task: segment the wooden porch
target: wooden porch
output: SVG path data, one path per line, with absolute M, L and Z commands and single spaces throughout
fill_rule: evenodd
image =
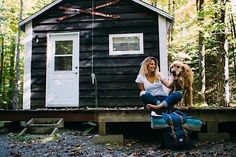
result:
M 99 127 L 99 136 L 107 136 L 106 129 L 106 123 L 131 122 L 150 122 L 150 111 L 142 109 L 136 108 L 90 108 L 86 109 L 80 108 L 73 108 L 71 109 L 48 109 L 26 110 L 15 110 L 17 111 L 9 110 L 0 110 L 0 121 L 27 121 L 33 118 L 63 118 L 65 122 L 77 122 L 90 121 L 97 122 Z M 200 119 L 204 122 L 207 127 L 207 132 L 204 133 L 200 132 L 198 137 L 204 140 L 208 140 L 215 139 L 213 140 L 229 139 L 230 137 L 229 133 L 220 133 L 218 127 L 219 123 L 228 122 L 236 122 L 236 109 L 220 108 L 222 109 L 182 109 L 183 112 L 187 114 Z M 161 114 L 161 111 L 158 112 Z

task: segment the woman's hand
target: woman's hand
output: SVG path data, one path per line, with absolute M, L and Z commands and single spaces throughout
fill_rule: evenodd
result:
M 169 79 L 161 79 L 162 84 L 166 86 L 166 87 L 171 89 L 172 88 L 174 84 L 174 80 L 173 76 L 170 76 Z

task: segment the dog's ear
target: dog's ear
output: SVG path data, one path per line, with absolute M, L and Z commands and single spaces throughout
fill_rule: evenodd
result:
M 189 71 L 189 69 L 187 65 L 185 64 L 183 64 L 183 66 L 185 70 L 186 73 L 190 72 Z
M 188 69 L 187 65 L 183 64 L 182 68 L 183 70 L 183 74 L 186 78 L 189 72 L 189 69 Z

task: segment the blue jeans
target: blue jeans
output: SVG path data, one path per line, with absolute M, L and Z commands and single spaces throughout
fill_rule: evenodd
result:
M 149 93 L 150 92 L 145 92 L 145 94 L 143 94 L 140 96 L 141 100 L 143 102 L 145 109 L 147 104 L 151 104 L 156 105 L 162 103 L 166 108 L 169 107 L 173 106 L 179 102 L 182 98 L 182 92 L 179 91 L 175 91 L 170 94 L 171 95 L 165 96 L 154 96 Z

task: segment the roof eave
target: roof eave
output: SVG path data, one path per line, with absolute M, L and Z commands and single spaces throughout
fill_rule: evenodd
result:
M 169 14 L 166 12 L 158 8 L 154 7 L 147 3 L 140 0 L 132 0 L 132 1 L 137 3 L 147 8 L 148 8 L 153 11 L 165 17 L 171 21 L 173 21 L 174 17 Z
M 24 29 L 23 26 L 24 28 L 24 25 L 38 16 L 46 11 L 52 7 L 56 5 L 62 1 L 64 0 L 57 0 L 55 1 L 54 1 L 42 9 L 31 16 L 19 22 L 19 24 L 18 24 L 21 29 L 23 28 Z
M 37 12 L 31 16 L 19 22 L 19 27 L 24 30 L 24 25 L 38 16 L 46 11 L 52 7 L 56 5 L 62 1 L 64 0 L 57 0 L 55 1 L 54 1 L 45 7 L 41 10 Z M 165 17 L 171 21 L 173 21 L 173 16 L 172 16 L 166 12 L 158 8 L 152 6 L 147 3 L 144 2 L 140 0 L 132 0 L 132 1 L 145 7 Z

